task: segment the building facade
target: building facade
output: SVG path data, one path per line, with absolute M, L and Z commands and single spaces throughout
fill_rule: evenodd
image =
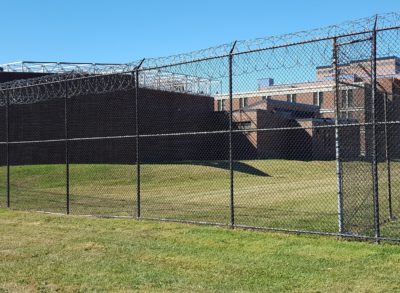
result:
M 270 138 L 262 135 L 263 131 L 248 132 L 247 136 L 257 150 L 258 158 L 269 157 L 271 152 L 283 152 L 282 146 L 290 148 L 294 157 L 318 159 L 331 159 L 335 157 L 334 128 L 319 128 L 315 126 L 333 126 L 336 118 L 334 69 L 330 66 L 316 67 L 316 80 L 311 82 L 274 85 L 273 81 L 265 82 L 254 91 L 242 92 L 234 92 L 233 97 L 233 119 L 239 128 L 260 129 L 293 127 L 302 128 L 298 130 L 285 130 L 270 132 Z M 371 65 L 370 60 L 360 60 L 346 64 L 342 64 L 338 66 L 339 90 L 338 104 L 340 116 L 339 124 L 368 124 L 355 127 L 341 128 L 341 133 L 344 138 L 341 144 L 347 155 L 352 158 L 369 156 L 371 129 L 368 125 L 371 120 L 371 108 L 372 104 L 371 87 Z M 400 59 L 394 56 L 377 59 L 377 89 L 376 118 L 378 122 L 400 120 L 399 88 L 400 76 Z M 214 110 L 218 112 L 230 110 L 229 95 L 215 95 Z M 381 135 L 391 136 L 392 149 L 395 154 L 398 135 L 387 133 Z M 383 147 L 381 143 L 379 152 L 383 153 Z M 287 141 L 282 144 L 284 136 Z M 254 117 L 269 117 L 266 119 Z M 304 145 L 308 146 L 305 151 Z
M 134 108 L 135 89 L 99 94 L 88 94 L 70 97 L 67 108 L 69 137 L 78 139 L 70 142 L 70 163 L 135 163 L 136 143 L 134 137 L 123 139 L 100 139 L 104 137 L 136 135 L 136 113 L 138 113 L 139 133 L 150 136 L 141 138 L 139 146 L 142 160 L 148 162 L 196 160 L 227 160 L 229 156 L 229 146 L 228 133 L 211 134 L 212 132 L 229 129 L 229 99 L 227 94 L 213 95 L 205 91 L 209 84 L 199 85 L 198 79 L 168 74 L 161 76 L 157 73 L 140 81 L 142 86 L 138 91 L 138 109 Z M 233 126 L 235 131 L 233 135 L 233 154 L 235 160 L 258 159 L 331 160 L 335 158 L 335 124 L 336 120 L 334 72 L 331 67 L 316 67 L 315 81 L 310 82 L 274 85 L 272 78 L 255 85 L 255 91 L 235 92 L 233 96 Z M 10 163 L 17 164 L 61 163 L 65 160 L 64 141 L 64 99 L 56 96 L 54 99 L 22 104 L 11 105 L 9 111 L 9 141 L 30 141 L 58 139 L 61 141 L 35 144 L 14 144 L 10 151 Z M 339 123 L 351 125 L 339 129 L 340 146 L 348 159 L 363 159 L 369 157 L 371 129 L 368 125 L 371 118 L 371 82 L 369 61 L 361 60 L 339 66 Z M 399 89 L 400 85 L 400 62 L 398 57 L 386 57 L 377 60 L 377 80 L 378 94 L 376 108 L 378 121 L 400 121 Z M 385 129 L 378 127 L 378 134 L 390 138 L 390 148 L 393 157 L 400 157 L 397 147 L 400 141 L 395 128 Z M 0 72 L 0 82 L 26 78 L 40 77 L 44 73 L 10 72 Z M 0 141 L 6 141 L 5 105 L 0 107 Z M 378 144 L 379 153 L 384 154 L 384 144 Z M 78 138 L 95 138 L 99 139 L 80 140 Z M 0 152 L 6 151 L 3 144 Z M 205 133 L 194 135 L 183 133 Z M 197 81 L 190 86 L 192 79 Z

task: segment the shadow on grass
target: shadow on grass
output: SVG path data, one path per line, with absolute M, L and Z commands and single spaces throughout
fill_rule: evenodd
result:
M 214 161 L 156 161 L 146 161 L 144 160 L 140 163 L 144 164 L 155 165 L 184 165 L 201 166 L 217 168 L 225 170 L 230 170 L 229 161 L 216 160 Z M 233 163 L 233 171 L 256 176 L 267 177 L 272 177 L 263 171 L 243 162 L 235 161 Z M 120 163 L 101 163 L 83 164 L 75 163 L 72 165 L 97 165 L 101 166 L 108 165 L 131 165 L 131 163 L 122 164 Z M 19 165 L 25 167 L 33 167 L 32 172 L 33 175 L 38 171 L 34 167 L 40 167 L 43 165 L 35 164 L 30 165 Z M 57 164 L 63 167 L 65 165 Z
M 186 161 L 184 162 L 170 162 L 167 164 L 173 164 L 178 165 L 183 164 L 187 164 L 199 166 L 202 166 L 218 168 L 226 170 L 230 170 L 229 161 Z M 264 172 L 263 171 L 252 166 L 242 162 L 234 162 L 233 165 L 233 169 L 235 172 L 239 172 L 251 175 L 266 177 L 271 177 L 270 175 Z

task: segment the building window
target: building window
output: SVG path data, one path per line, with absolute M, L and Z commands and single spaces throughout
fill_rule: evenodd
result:
M 353 107 L 353 91 L 352 89 L 348 89 L 346 90 L 342 90 L 341 93 L 341 106 L 342 108 L 346 108 Z
M 222 99 L 223 100 L 218 100 L 218 111 L 225 111 L 226 107 L 226 100 Z
M 347 112 L 347 119 L 351 119 L 350 120 L 354 119 L 354 112 Z
M 348 90 L 347 91 L 347 106 L 349 107 L 353 107 L 353 91 L 354 90 L 350 89 Z
M 249 121 L 245 121 L 241 122 L 238 122 L 237 125 L 238 129 L 243 130 L 251 129 L 252 123 Z
M 240 103 L 240 108 L 244 108 L 248 106 L 248 98 L 241 98 L 239 99 Z
M 356 116 L 354 111 L 344 110 L 345 111 L 341 111 L 340 116 L 341 119 L 350 120 L 354 120 Z
M 296 94 L 287 94 L 287 102 L 294 103 L 296 103 Z
M 313 95 L 313 104 L 319 106 L 321 106 L 323 103 L 323 94 L 325 93 L 321 92 L 314 92 Z
M 342 110 L 343 108 L 347 108 L 347 101 L 346 103 L 347 97 L 346 90 L 342 90 L 341 93 L 340 98 L 341 96 L 341 106 Z

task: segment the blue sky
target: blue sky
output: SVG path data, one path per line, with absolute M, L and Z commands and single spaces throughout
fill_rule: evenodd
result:
M 34 0 L 0 0 L 1 22 L 0 63 L 5 63 L 23 60 L 88 62 L 128 62 L 146 57 L 158 57 L 195 50 L 233 41 L 265 36 L 276 35 L 315 28 L 385 12 L 400 11 L 400 0 L 337 0 L 333 1 L 315 0 L 292 1 L 286 0 L 261 1 L 257 0 L 236 1 L 200 0 L 196 1 L 182 0 L 144 0 L 140 1 L 118 0 Z

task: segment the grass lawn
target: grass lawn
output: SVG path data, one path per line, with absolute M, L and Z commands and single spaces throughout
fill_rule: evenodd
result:
M 337 201 L 335 161 L 253 160 L 236 162 L 234 175 L 236 224 L 330 232 L 337 232 Z M 187 162 L 168 164 L 141 164 L 141 213 L 144 217 L 229 223 L 229 207 L 230 185 L 228 163 L 223 161 L 209 161 L 205 162 Z M 136 165 L 102 164 L 70 164 L 70 208 L 72 214 L 135 216 L 136 210 Z M 65 166 L 60 165 L 11 166 L 11 207 L 17 209 L 30 209 L 65 213 Z M 347 226 L 362 234 L 371 234 L 371 228 L 365 229 L 373 224 L 370 164 L 364 163 L 344 163 L 346 200 L 345 201 Z M 398 176 L 392 176 L 393 204 L 395 213 L 400 215 L 400 184 Z M 385 176 L 381 176 L 380 185 L 382 219 L 387 218 L 386 181 Z M 400 236 L 400 231 L 398 222 L 383 225 L 383 236 Z M 3 196 L 2 206 L 5 202 L 5 168 L 0 168 L 0 192 Z M 392 163 L 394 174 L 400 171 L 400 163 Z M 385 166 L 381 163 L 380 168 L 383 175 Z
M 328 237 L 304 236 L 227 229 L 223 228 L 125 219 L 105 219 L 77 216 L 62 216 L 0 209 L 0 292 L 102 292 L 106 291 L 129 292 L 133 291 L 148 292 L 373 292 L 400 292 L 400 246 L 388 244 L 376 245 L 368 243 L 343 241 Z

